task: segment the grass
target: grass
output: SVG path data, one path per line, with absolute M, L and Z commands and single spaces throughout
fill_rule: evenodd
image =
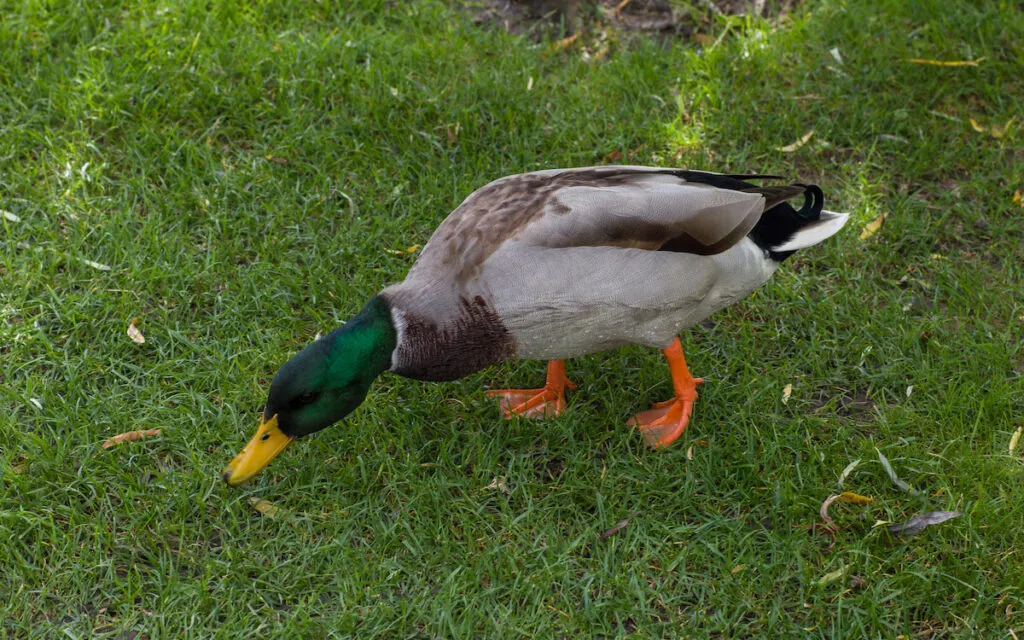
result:
M 1023 11 L 1011 2 L 812 1 L 778 26 L 743 18 L 718 19 L 707 47 L 612 38 L 609 54 L 596 61 L 474 25 L 466 15 L 438 2 L 133 3 L 24 0 L 4 3 L 0 53 L 0 209 L 0 366 L 0 628 L 5 637 L 621 637 L 1000 638 L 1024 631 L 1023 460 L 1006 446 L 1024 416 L 1024 243 L 1014 189 L 1024 189 Z M 639 348 L 574 360 L 569 373 L 580 385 L 565 415 L 550 423 L 503 421 L 481 394 L 486 385 L 538 383 L 540 363 L 509 364 L 445 386 L 385 377 L 349 421 L 294 446 L 242 492 L 225 487 L 217 473 L 250 436 L 275 368 L 307 341 L 353 314 L 370 294 L 403 277 L 414 256 L 387 252 L 423 243 L 445 214 L 474 188 L 501 175 L 534 169 L 614 160 L 779 174 L 821 183 L 832 208 L 854 212 L 850 230 L 789 262 L 764 289 L 683 336 L 691 367 L 707 379 L 688 434 L 672 451 L 650 454 L 623 421 L 671 389 L 659 353 Z M 807 531 L 844 468 L 857 461 L 842 488 L 875 497 L 870 507 L 835 505 L 836 541 Z M 873 522 L 903 520 L 928 509 L 959 509 L 964 515 L 910 538 L 893 538 Z M 102 450 L 104 438 L 126 430 L 160 427 L 161 437 Z M 878 462 L 878 448 L 921 497 L 896 489 Z M 981 60 L 977 66 L 939 67 L 904 59 Z M 249 497 L 271 500 L 281 511 L 269 518 L 251 508 Z M 858 230 L 885 212 L 882 231 L 862 242 Z M 972 129 L 969 117 L 985 127 L 1013 122 L 1002 138 Z M 134 345 L 124 333 L 137 317 L 147 343 Z M 814 129 L 810 141 L 792 154 L 777 151 Z M 602 541 L 599 534 L 633 513 L 627 528 Z

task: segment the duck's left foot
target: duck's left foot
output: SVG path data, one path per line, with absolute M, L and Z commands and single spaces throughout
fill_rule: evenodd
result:
M 693 403 L 697 396 L 695 389 L 691 397 L 677 397 L 664 402 L 656 403 L 651 409 L 641 412 L 631 419 L 630 423 L 639 429 L 646 444 L 653 448 L 661 448 L 669 446 L 681 436 L 686 428 L 693 409 Z M 695 384 L 699 384 L 703 379 L 694 379 Z
M 641 412 L 628 422 L 639 429 L 646 443 L 653 448 L 667 447 L 679 438 L 685 430 L 692 412 L 694 402 L 698 396 L 696 387 L 704 382 L 703 378 L 694 378 L 687 369 L 680 342 L 677 337 L 670 346 L 663 351 L 669 365 L 676 395 L 673 399 L 655 404 L 651 409 Z
M 549 418 L 558 416 L 565 409 L 565 389 L 576 389 L 576 385 L 566 378 L 564 360 L 549 361 L 547 380 L 544 387 L 537 389 L 518 389 L 492 390 L 485 393 L 490 398 L 499 398 L 499 405 L 506 419 L 510 419 L 514 413 L 526 417 Z

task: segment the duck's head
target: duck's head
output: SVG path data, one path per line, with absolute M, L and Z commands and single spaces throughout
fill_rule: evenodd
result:
M 373 297 L 357 316 L 338 329 L 308 345 L 281 367 L 273 378 L 261 425 L 249 443 L 224 469 L 223 478 L 229 485 L 238 486 L 258 473 L 295 439 L 319 431 L 344 418 L 362 403 L 373 380 L 389 367 L 396 342 L 396 334 L 387 303 L 381 297 Z

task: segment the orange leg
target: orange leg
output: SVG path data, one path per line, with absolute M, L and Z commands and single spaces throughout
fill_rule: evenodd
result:
M 576 385 L 566 377 L 564 360 L 551 360 L 548 365 L 547 379 L 544 387 L 539 389 L 521 389 L 493 390 L 486 392 L 487 396 L 492 398 L 497 397 L 500 401 L 500 406 L 506 418 L 511 418 L 512 414 L 518 414 L 527 417 L 554 417 L 560 414 L 565 408 L 565 388 L 576 389 Z
M 653 448 L 667 447 L 680 437 L 685 430 L 693 408 L 693 403 L 698 397 L 696 386 L 704 382 L 703 378 L 694 378 L 688 371 L 679 339 L 676 338 L 669 347 L 663 350 L 671 372 L 675 394 L 673 399 L 655 404 L 652 408 L 636 415 L 629 423 L 639 428 L 646 443 Z

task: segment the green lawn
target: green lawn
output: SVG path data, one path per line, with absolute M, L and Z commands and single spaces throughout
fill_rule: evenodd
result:
M 475 24 L 470 16 L 439 2 L 141 2 L 9 0 L 0 7 L 0 361 L 0 637 L 145 638 L 339 637 L 386 638 L 641 637 L 1024 638 L 1024 441 L 1011 456 L 1007 444 L 1024 419 L 1024 210 L 1012 198 L 1024 184 L 1024 9 L 1012 2 L 813 0 L 779 23 L 722 17 L 705 26 L 704 45 L 610 36 L 599 60 Z M 510 364 L 443 386 L 385 376 L 348 421 L 292 447 L 242 491 L 225 486 L 218 472 L 254 432 L 270 378 L 291 353 L 356 312 L 369 295 L 402 277 L 415 256 L 390 252 L 419 244 L 473 188 L 508 173 L 616 161 L 724 171 L 764 171 L 823 185 L 828 208 L 854 212 L 848 230 L 789 261 L 765 288 L 682 337 L 692 370 L 707 379 L 688 432 L 671 451 L 649 453 L 624 420 L 671 391 L 667 369 L 656 350 L 632 348 L 569 362 L 578 388 L 565 415 L 549 423 L 502 420 L 485 387 L 540 383 L 543 363 Z M 963 516 L 904 539 L 872 525 L 938 509 L 963 511 Z M 873 496 L 871 506 L 833 505 L 836 538 L 808 531 L 824 499 L 842 489 Z M 162 428 L 161 436 L 103 450 L 104 439 L 126 430 Z M 921 495 L 904 493 L 885 475 L 876 448 Z M 859 239 L 862 227 L 885 212 L 889 219 L 874 237 Z M 976 66 L 930 66 L 908 60 L 979 61 Z M 138 346 L 125 333 L 134 317 L 147 338 Z M 275 503 L 274 518 L 253 509 L 253 496 Z M 629 526 L 604 540 L 600 534 L 633 513 Z M 795 152 L 778 151 L 813 130 L 813 137 Z M 860 459 L 839 489 L 840 473 Z

